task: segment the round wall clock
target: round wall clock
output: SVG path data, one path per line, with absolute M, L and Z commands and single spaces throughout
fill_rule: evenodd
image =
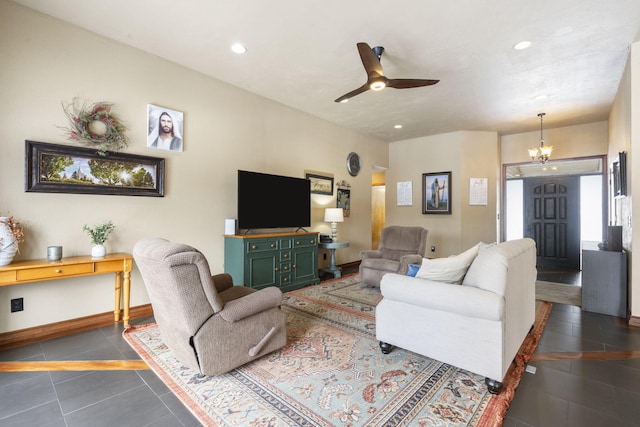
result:
M 354 152 L 352 152 L 348 154 L 347 159 L 347 169 L 350 175 L 353 176 L 357 176 L 361 169 L 361 163 L 360 158 L 358 154 Z

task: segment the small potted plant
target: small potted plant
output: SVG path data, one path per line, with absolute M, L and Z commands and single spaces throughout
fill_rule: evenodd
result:
M 0 215 L 0 266 L 2 266 L 10 264 L 17 251 L 19 253 L 19 244 L 24 242 L 24 227 L 19 220 L 12 216 L 6 216 Z
M 106 249 L 104 244 L 108 239 L 111 232 L 115 229 L 115 225 L 110 221 L 90 227 L 86 223 L 83 227 L 83 231 L 87 232 L 91 239 L 91 243 L 94 245 L 91 250 L 91 254 L 93 258 L 103 258 L 106 254 Z

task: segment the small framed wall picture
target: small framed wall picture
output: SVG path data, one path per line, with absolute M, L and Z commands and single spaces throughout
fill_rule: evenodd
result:
M 350 217 L 350 202 L 351 190 L 346 188 L 337 188 L 337 194 L 336 207 L 343 209 L 343 213 L 344 217 Z
M 423 187 L 423 214 L 451 214 L 451 172 L 438 172 L 436 173 L 425 173 L 422 175 Z
M 159 106 L 148 104 L 147 109 L 147 148 L 161 149 L 178 152 L 182 152 L 184 144 L 184 114 L 182 112 Z
M 305 176 L 306 179 L 310 180 L 311 192 L 312 194 L 333 195 L 334 178 L 333 177 L 314 174 L 310 173 L 306 173 Z

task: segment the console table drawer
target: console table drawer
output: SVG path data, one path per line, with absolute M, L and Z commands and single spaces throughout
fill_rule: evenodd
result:
M 23 270 L 17 270 L 17 281 L 26 281 L 42 279 L 60 278 L 68 276 L 72 276 L 82 274 L 89 274 L 93 272 L 93 263 L 84 263 L 86 264 L 61 265 Z
M 0 285 L 9 284 L 15 283 L 16 279 L 16 271 L 0 271 Z

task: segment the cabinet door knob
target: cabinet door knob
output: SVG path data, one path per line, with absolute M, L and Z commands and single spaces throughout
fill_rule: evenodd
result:
M 275 248 L 275 244 L 272 243 L 271 246 L 271 248 Z
M 55 273 L 62 273 L 62 270 L 61 269 L 57 269 L 56 268 Z
M 257 249 L 257 246 L 256 245 L 252 245 L 251 248 L 252 249 Z
M 289 269 L 288 266 L 285 266 L 284 269 L 286 271 Z
M 315 240 L 313 239 L 309 241 L 311 242 L 309 243 L 314 244 L 315 242 Z
M 296 245 L 300 245 L 300 241 L 296 241 Z
M 284 258 L 288 258 L 288 254 L 284 254 L 283 257 Z
M 275 269 L 276 272 L 280 270 L 279 269 L 277 266 Z
M 284 278 L 283 281 L 284 282 L 288 282 L 288 278 Z
M 296 268 L 296 264 L 293 264 L 292 267 L 295 268 Z

